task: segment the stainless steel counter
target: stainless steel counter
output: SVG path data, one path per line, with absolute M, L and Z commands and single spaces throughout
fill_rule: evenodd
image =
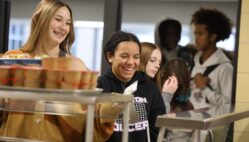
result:
M 237 104 L 235 105 L 225 104 L 223 105 L 217 106 L 189 111 L 181 112 L 174 115 L 166 115 L 158 116 L 156 123 L 156 126 L 161 127 L 161 128 L 158 141 L 162 140 L 164 128 L 175 128 L 194 129 L 195 131 L 195 141 L 199 142 L 200 140 L 200 130 L 206 130 L 219 126 L 225 125 L 238 120 L 244 119 L 249 117 L 249 105 L 245 104 Z
M 125 107 L 123 118 L 124 124 L 123 138 L 122 141 L 127 142 L 128 140 L 128 132 L 129 110 L 130 104 L 133 98 L 133 95 L 126 95 L 115 93 L 101 93 L 101 90 L 72 90 L 50 89 L 38 89 L 18 87 L 10 87 L 0 86 L 0 110 L 5 111 L 12 111 L 33 113 L 35 112 L 47 114 L 62 115 L 76 115 L 86 113 L 87 115 L 87 124 L 85 141 L 90 142 L 92 141 L 93 133 L 94 115 L 95 105 L 99 103 L 124 103 Z M 83 111 L 82 109 L 79 109 L 79 104 L 83 104 L 87 105 L 87 111 Z M 13 99 L 15 103 L 10 105 L 6 105 L 9 101 L 10 98 L 13 103 Z M 36 107 L 38 103 L 39 107 Z

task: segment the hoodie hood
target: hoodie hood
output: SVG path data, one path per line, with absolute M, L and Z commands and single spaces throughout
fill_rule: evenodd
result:
M 161 18 L 157 24 L 156 24 L 154 36 L 155 38 L 155 44 L 159 46 L 160 47 L 162 47 L 160 41 L 159 28 L 162 22 L 168 18 Z
M 155 44 L 161 48 L 162 50 L 163 56 L 166 60 L 170 60 L 176 57 L 177 55 L 178 50 L 180 47 L 180 45 L 178 45 L 180 38 L 181 37 L 175 36 L 174 36 L 167 35 L 173 32 L 173 33 L 178 35 L 181 34 L 181 30 L 179 30 L 179 28 L 178 21 L 174 19 L 166 17 L 167 18 L 162 19 L 156 24 L 155 31 Z M 162 26 L 166 28 L 169 33 L 165 33 L 162 35 L 160 35 L 160 28 L 162 31 Z M 161 41 L 162 37 L 159 36 L 165 36 L 168 37 L 167 40 L 163 37 L 164 41 L 165 39 L 165 42 L 163 42 Z M 169 40 L 171 41 L 168 41 Z
M 219 48 L 202 64 L 200 64 L 200 60 L 202 53 L 202 51 L 199 51 L 196 55 L 194 59 L 195 63 L 196 66 L 200 66 L 207 67 L 211 65 L 226 63 L 230 63 L 231 62 L 230 60 L 224 52 L 223 49 Z

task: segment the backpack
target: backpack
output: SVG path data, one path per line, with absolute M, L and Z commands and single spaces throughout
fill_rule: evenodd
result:
M 220 64 L 216 64 L 208 66 L 204 72 L 203 73 L 204 76 L 207 76 L 221 64 L 222 64 L 221 62 Z M 227 52 L 223 49 L 224 50 L 222 50 L 226 57 L 231 61 L 232 61 L 231 57 L 229 56 Z M 214 89 L 208 84 L 207 86 L 212 90 Z
M 215 64 L 213 65 L 208 66 L 204 72 L 203 71 L 203 76 L 207 76 L 221 64 Z M 210 84 L 207 84 L 208 88 L 209 87 L 212 91 L 213 89 Z
M 204 72 L 203 73 L 204 76 L 208 76 L 213 70 L 217 68 L 220 64 L 216 64 L 208 66 Z

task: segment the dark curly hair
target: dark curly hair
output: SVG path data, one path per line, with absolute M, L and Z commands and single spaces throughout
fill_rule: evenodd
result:
M 139 40 L 134 34 L 126 32 L 120 31 L 117 32 L 108 40 L 104 46 L 104 54 L 107 61 L 108 61 L 107 57 L 107 53 L 111 53 L 109 54 L 114 55 L 114 53 L 116 49 L 119 44 L 120 43 L 126 41 L 132 41 L 138 44 L 140 53 L 141 53 L 141 45 Z
M 209 34 L 216 34 L 217 36 L 216 42 L 226 39 L 230 36 L 232 29 L 232 23 L 230 19 L 222 12 L 217 10 L 218 9 L 214 9 L 200 8 L 199 10 L 195 12 L 192 16 L 191 24 L 202 24 L 206 25 L 207 30 Z

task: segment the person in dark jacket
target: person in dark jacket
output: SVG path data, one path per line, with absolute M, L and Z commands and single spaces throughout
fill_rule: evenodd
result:
M 140 61 L 141 46 L 138 39 L 135 35 L 125 32 L 121 31 L 116 33 L 115 33 L 105 45 L 104 49 L 104 53 L 107 60 L 111 67 L 111 69 L 101 76 L 99 77 L 97 87 L 102 88 L 104 92 L 112 92 L 123 93 L 126 87 L 130 85 L 136 81 L 138 81 L 137 89 L 134 93 L 134 101 L 135 109 L 137 113 L 138 119 L 129 123 L 129 142 L 148 142 L 146 141 L 156 142 L 159 128 L 155 127 L 156 118 L 159 115 L 165 114 L 165 108 L 164 104 L 163 99 L 155 83 L 150 80 L 143 72 L 137 71 Z M 114 133 L 113 134 L 107 142 L 116 142 L 121 141 L 122 135 L 122 116 L 119 120 L 118 118 L 115 123 Z M 146 135 L 149 129 L 150 134 Z

